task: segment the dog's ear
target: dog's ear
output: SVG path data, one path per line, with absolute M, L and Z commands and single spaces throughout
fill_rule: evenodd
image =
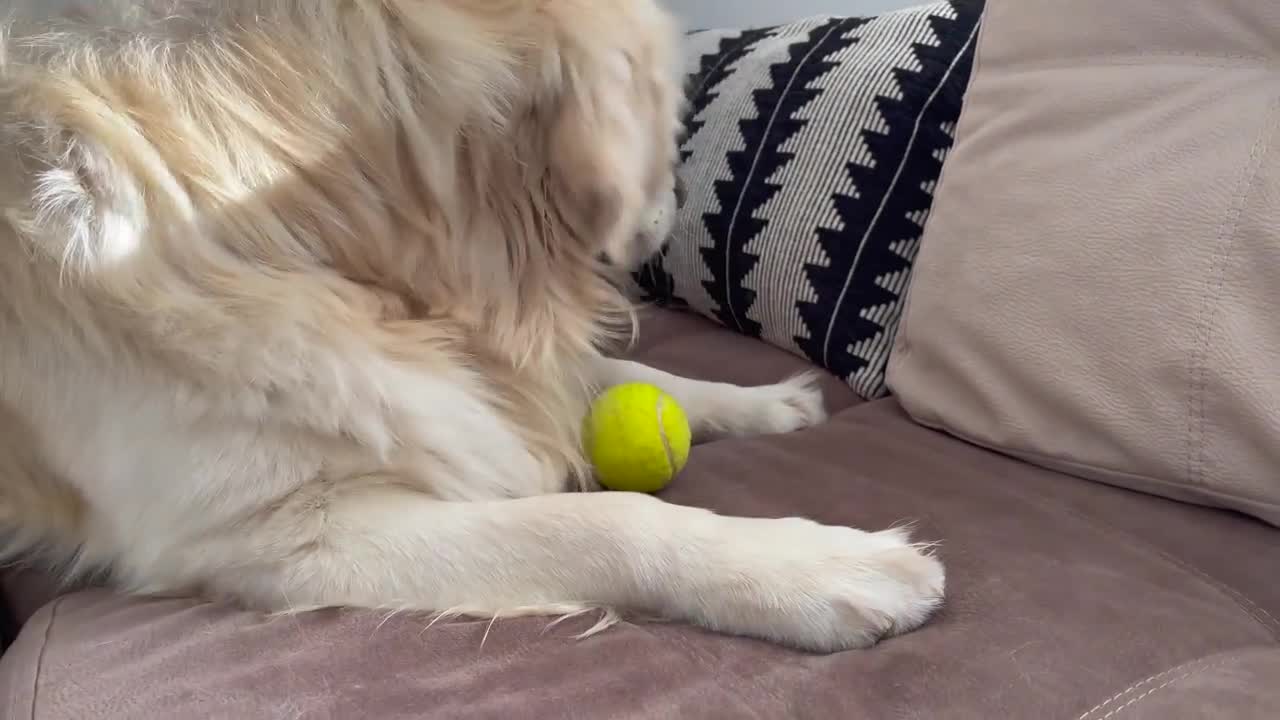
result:
M 671 192 L 677 125 L 679 86 L 672 55 L 674 28 L 660 11 L 644 2 L 628 3 L 630 13 L 607 15 L 614 27 L 592 29 L 571 18 L 578 33 L 559 46 L 558 79 L 550 127 L 548 167 L 558 209 L 574 235 L 589 250 L 623 266 L 636 261 L 635 234 L 655 204 Z M 639 12 L 626 33 L 616 26 Z
M 614 56 L 605 67 L 578 74 L 556 111 L 550 139 L 550 173 L 558 205 L 573 234 L 607 256 L 621 252 L 625 228 L 637 224 L 646 202 L 648 178 L 652 171 L 648 156 L 656 150 L 644 127 L 646 121 L 637 110 L 630 66 L 622 59 Z

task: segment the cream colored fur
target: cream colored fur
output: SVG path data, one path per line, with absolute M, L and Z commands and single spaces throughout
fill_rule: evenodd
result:
M 103 567 L 128 592 L 196 592 L 274 611 L 340 605 L 491 614 L 597 607 L 642 611 L 820 651 L 859 647 L 920 625 L 942 598 L 942 566 L 896 530 L 870 533 L 794 519 L 734 519 L 633 494 L 565 492 L 593 488 L 579 446 L 579 423 L 593 391 L 635 378 L 661 383 L 688 408 L 699 437 L 792 431 L 822 420 L 821 398 L 805 378 L 758 389 L 694 382 L 601 355 L 612 337 L 630 332 L 630 306 L 604 277 L 655 252 L 664 234 L 660 211 L 669 211 L 679 108 L 674 27 L 652 0 L 182 0 L 103 5 L 77 23 L 10 30 L 0 52 L 0 521 L 9 531 L 8 555 L 39 553 L 76 571 Z

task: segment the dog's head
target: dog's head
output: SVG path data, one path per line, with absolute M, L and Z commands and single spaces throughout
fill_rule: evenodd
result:
M 673 213 L 683 194 L 675 174 L 682 95 L 676 45 L 678 34 L 670 17 L 652 0 L 554 0 L 541 5 L 557 56 L 544 58 L 548 93 L 538 109 L 546 131 L 547 164 L 546 191 L 571 240 L 613 268 L 632 269 L 658 252 L 669 237 Z

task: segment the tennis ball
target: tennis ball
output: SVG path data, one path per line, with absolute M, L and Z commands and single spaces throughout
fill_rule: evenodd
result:
M 592 405 L 585 429 L 586 450 L 601 484 L 610 490 L 652 493 L 664 488 L 684 466 L 688 458 L 691 441 L 691 431 L 686 415 L 673 398 L 657 387 L 646 383 L 628 383 L 610 388 L 601 394 Z

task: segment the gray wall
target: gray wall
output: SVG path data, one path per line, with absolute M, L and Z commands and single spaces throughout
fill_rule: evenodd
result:
M 815 14 L 849 15 L 875 15 L 888 10 L 923 4 L 928 0 L 661 0 L 679 16 L 687 29 L 704 28 L 730 28 L 766 25 Z

